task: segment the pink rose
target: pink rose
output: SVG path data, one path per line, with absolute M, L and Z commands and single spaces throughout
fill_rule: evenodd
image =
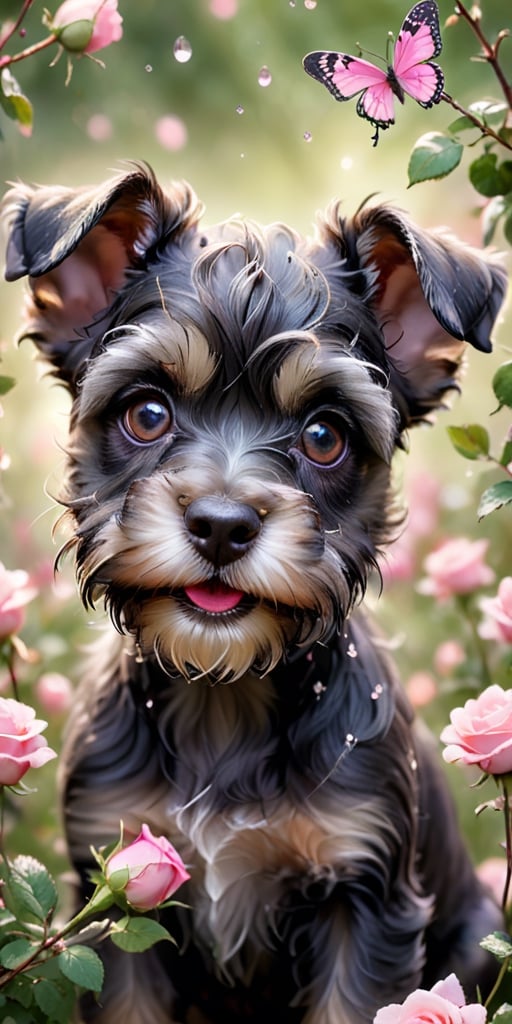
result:
M 122 18 L 117 9 L 118 0 L 63 0 L 51 22 L 51 27 L 64 47 L 73 52 L 93 53 L 121 39 L 122 35 Z
M 30 767 L 40 767 L 58 755 L 47 745 L 46 741 L 40 734 L 47 726 L 47 722 L 35 719 L 35 712 L 33 708 L 10 698 L 0 698 L 0 785 L 12 786 L 18 783 Z
M 489 543 L 486 539 L 474 541 L 461 537 L 447 540 L 425 558 L 424 567 L 427 573 L 427 578 L 421 581 L 419 587 L 420 592 L 431 595 L 439 600 L 443 600 L 455 595 L 467 594 L 494 581 L 494 572 L 483 562 Z
M 0 641 L 4 640 L 21 628 L 24 621 L 24 613 L 23 606 L 29 602 L 35 595 L 37 591 L 34 587 L 29 586 L 29 578 L 27 573 L 22 570 L 9 571 L 0 562 Z
M 457 761 L 467 765 L 477 764 L 483 772 L 495 775 L 505 774 L 512 771 L 512 690 L 505 691 L 501 686 L 494 684 L 484 690 L 477 699 L 469 699 L 463 707 L 455 708 L 450 715 L 451 724 L 445 727 L 441 735 L 441 740 L 447 745 L 443 753 L 444 760 L 450 764 Z
M 114 853 L 108 858 L 105 868 L 105 877 L 113 891 L 123 891 L 128 901 L 136 910 L 143 911 L 153 909 L 166 900 L 190 877 L 177 851 L 165 837 L 154 837 L 147 825 L 143 824 L 139 836 L 128 846 Z
M 479 629 L 480 635 L 485 638 L 495 640 L 501 643 L 512 644 L 512 577 L 508 576 L 502 579 L 499 585 L 497 595 L 493 598 L 483 598 L 479 604 L 486 617 Z
M 73 696 L 73 688 L 69 679 L 65 676 L 56 672 L 49 672 L 41 675 L 36 685 L 36 693 L 38 700 L 44 711 L 50 714 L 62 714 L 70 708 Z
M 424 1022 L 431 1024 L 485 1024 L 487 1017 L 486 1008 L 479 1004 L 466 1004 L 463 990 L 456 976 L 452 974 L 445 979 L 436 983 L 430 991 L 419 989 L 408 996 L 403 1004 L 393 1004 L 379 1010 L 374 1019 L 373 1024 L 420 1024 Z

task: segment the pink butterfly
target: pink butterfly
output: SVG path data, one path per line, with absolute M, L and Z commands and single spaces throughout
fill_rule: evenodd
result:
M 372 123 L 376 128 L 374 144 L 378 142 L 378 129 L 386 129 L 394 123 L 394 96 L 403 104 L 406 93 L 415 99 L 421 106 L 428 108 L 440 101 L 444 86 L 444 76 L 440 67 L 430 59 L 438 56 L 442 47 L 437 4 L 432 0 L 423 0 L 412 8 L 405 18 L 395 43 L 392 63 L 384 70 L 370 62 L 349 54 L 330 51 L 313 52 L 306 55 L 303 62 L 306 72 L 326 86 L 338 101 L 345 101 L 360 93 L 356 109 L 358 114 Z

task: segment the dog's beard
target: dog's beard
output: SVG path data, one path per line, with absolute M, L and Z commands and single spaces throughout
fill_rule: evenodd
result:
M 352 586 L 343 570 L 343 561 L 319 529 L 318 516 L 309 497 L 291 487 L 245 479 L 230 496 L 266 511 L 261 534 L 242 558 L 216 569 L 195 550 L 184 524 L 184 505 L 204 490 L 204 478 L 199 492 L 198 475 L 185 471 L 161 472 L 132 484 L 122 506 L 89 538 L 82 528 L 78 554 L 79 574 L 84 600 L 91 602 L 102 595 L 117 627 L 135 637 L 144 656 L 155 655 L 166 670 L 176 670 L 188 678 L 204 675 L 217 682 L 230 682 L 252 669 L 261 673 L 273 668 L 290 646 L 310 644 L 331 634 L 345 614 L 352 600 Z M 198 606 L 188 595 L 191 589 L 211 586 L 243 594 L 236 606 L 219 612 Z

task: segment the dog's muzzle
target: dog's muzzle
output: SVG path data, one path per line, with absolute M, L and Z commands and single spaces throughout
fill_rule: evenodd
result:
M 226 498 L 213 495 L 198 498 L 192 501 L 185 511 L 184 522 L 192 543 L 198 553 L 216 567 L 228 565 L 244 556 L 257 538 L 261 529 L 261 519 L 258 513 L 252 506 Z

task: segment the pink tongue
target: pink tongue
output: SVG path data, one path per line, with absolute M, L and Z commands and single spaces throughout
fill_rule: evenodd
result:
M 184 589 L 186 595 L 193 604 L 209 612 L 223 612 L 228 611 L 236 607 L 240 602 L 244 596 L 243 592 L 224 585 L 220 583 L 206 583 L 201 585 L 186 587 Z

